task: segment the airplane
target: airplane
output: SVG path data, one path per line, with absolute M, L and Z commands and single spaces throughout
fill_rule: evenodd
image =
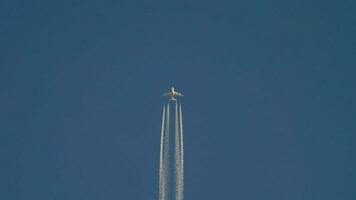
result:
M 171 87 L 171 91 L 169 92 L 164 94 L 163 96 L 169 96 L 172 98 L 169 100 L 176 100 L 176 97 L 181 96 L 182 96 L 184 95 L 180 93 L 176 91 L 175 91 L 174 87 Z

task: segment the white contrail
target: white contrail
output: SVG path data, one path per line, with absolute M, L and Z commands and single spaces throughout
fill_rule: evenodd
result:
M 180 190 L 181 186 L 180 181 L 180 159 L 180 141 L 179 137 L 180 133 L 179 128 L 179 115 L 178 104 L 176 100 L 175 109 L 175 186 L 176 200 L 179 200 L 180 198 Z
M 180 164 L 179 168 L 180 172 L 179 180 L 180 183 L 179 198 L 177 199 L 182 200 L 184 199 L 184 147 L 183 128 L 182 111 L 182 107 L 180 103 L 179 105 L 179 120 L 180 124 L 179 128 L 180 132 Z
M 164 141 L 164 137 L 165 119 L 165 114 L 166 116 L 165 109 L 165 105 L 163 108 L 161 133 L 160 144 L 160 156 L 159 181 L 159 199 L 161 200 L 165 200 L 166 193 L 165 176 L 164 178 L 165 169 L 163 161 L 164 151 L 163 147 Z
M 164 136 L 164 153 L 163 151 L 164 157 L 164 161 L 163 165 L 164 171 L 163 170 L 164 178 L 164 188 L 165 192 L 164 199 L 161 200 L 168 200 L 169 196 L 169 189 L 170 175 L 169 177 L 170 171 L 170 162 L 169 164 L 170 158 L 169 159 L 170 149 L 170 109 L 170 105 L 168 102 L 166 109 L 166 118 Z
M 167 200 L 175 197 L 175 200 L 183 200 L 184 196 L 183 194 L 184 188 L 184 160 L 183 137 L 183 132 L 182 111 L 181 104 L 175 101 L 175 107 L 174 142 L 174 150 L 172 144 L 170 141 L 170 133 L 173 137 L 173 131 L 170 130 L 170 103 L 166 104 L 163 109 L 162 126 L 161 131 L 160 154 L 159 186 L 159 200 Z M 170 165 L 173 160 L 170 159 L 170 154 L 174 152 L 175 153 L 174 160 L 174 165 L 172 168 Z

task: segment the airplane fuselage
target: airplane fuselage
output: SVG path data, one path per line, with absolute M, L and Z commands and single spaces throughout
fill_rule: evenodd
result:
M 176 97 L 180 96 L 184 96 L 182 94 L 176 91 L 175 91 L 174 87 L 172 87 L 170 92 L 164 94 L 164 96 L 170 96 L 171 98 L 171 100 L 176 100 Z

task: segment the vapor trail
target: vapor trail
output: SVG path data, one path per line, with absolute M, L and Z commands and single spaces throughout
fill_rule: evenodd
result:
M 179 140 L 180 146 L 180 153 L 179 159 L 180 157 L 179 165 L 180 163 L 179 170 L 179 194 L 178 198 L 179 200 L 183 200 L 184 198 L 184 147 L 183 128 L 182 111 L 182 107 L 180 103 L 179 104 L 179 123 L 180 121 L 179 128 L 179 136 L 180 142 Z
M 184 196 L 184 165 L 183 132 L 182 111 L 181 104 L 176 101 L 175 104 L 175 112 L 172 116 L 175 118 L 172 124 L 174 127 L 174 129 L 170 130 L 170 115 L 171 117 L 170 108 L 170 103 L 168 102 L 163 108 L 163 112 L 161 132 L 160 149 L 159 190 L 159 200 L 166 200 L 175 198 L 175 200 L 183 200 Z M 174 151 L 174 158 L 172 161 L 170 157 Z
M 181 157 L 181 151 L 180 146 L 181 148 L 180 142 L 180 138 L 179 123 L 179 115 L 178 104 L 176 100 L 175 107 L 175 186 L 176 200 L 180 200 L 180 195 L 181 185 L 180 181 L 181 173 L 180 175 L 181 169 L 180 170 L 181 162 L 180 164 Z
M 163 145 L 164 143 L 164 133 L 166 113 L 165 112 L 166 110 L 164 105 L 163 111 L 161 132 L 160 149 L 160 160 L 159 177 L 159 199 L 161 200 L 165 200 L 166 193 L 165 176 L 164 157 L 163 159 L 164 153 Z
M 169 160 L 170 160 L 169 156 L 170 152 L 170 111 L 170 105 L 168 102 L 166 109 L 165 129 L 164 132 L 164 151 L 163 149 L 164 159 L 163 168 L 164 168 L 163 172 L 164 176 L 164 198 L 161 200 L 167 200 L 169 197 L 169 192 L 168 188 L 170 180 L 170 175 L 169 177 L 170 171 Z

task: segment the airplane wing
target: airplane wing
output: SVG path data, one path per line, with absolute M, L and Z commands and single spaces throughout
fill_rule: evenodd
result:
M 169 92 L 164 94 L 162 95 L 164 96 L 170 96 L 172 94 Z

